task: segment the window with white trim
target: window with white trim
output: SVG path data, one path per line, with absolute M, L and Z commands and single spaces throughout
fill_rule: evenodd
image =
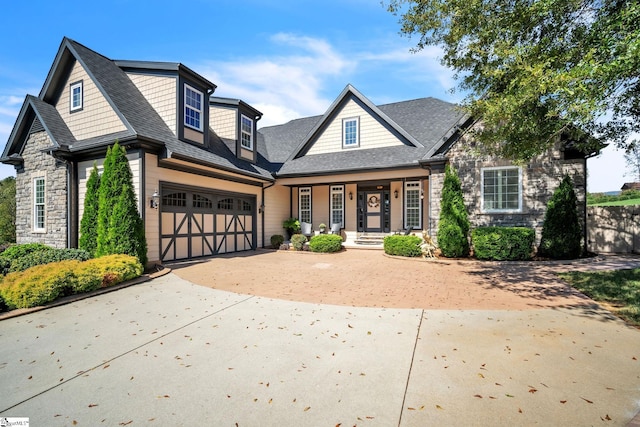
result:
M 201 131 L 203 130 L 202 115 L 203 117 L 203 105 L 202 101 L 203 97 L 203 93 L 186 84 L 185 83 L 184 102 L 184 124 L 189 127 Z
M 417 229 L 422 229 L 421 218 L 422 218 L 421 187 L 421 183 L 418 181 L 413 181 L 411 182 L 405 182 L 404 210 L 405 208 L 404 217 L 405 221 L 404 228 Z
M 330 206 L 331 218 L 330 225 L 332 224 L 339 223 L 343 229 L 344 227 L 344 186 L 331 186 L 330 197 Z
M 311 187 L 304 187 L 299 189 L 299 221 L 304 222 L 311 223 Z
M 253 120 L 248 117 L 244 115 L 241 115 L 241 144 L 242 148 L 249 150 L 253 150 Z
M 81 81 L 70 84 L 70 110 L 71 112 L 83 109 L 83 82 Z
M 359 117 L 353 118 L 343 119 L 342 123 L 343 133 L 343 148 L 358 147 L 359 145 Z
M 46 231 L 45 228 L 45 177 L 39 177 L 34 179 L 33 202 L 34 200 L 33 213 L 33 230 L 39 232 Z
M 522 189 L 521 168 L 516 166 L 511 167 L 494 167 L 482 169 L 482 212 L 518 212 L 522 210 Z

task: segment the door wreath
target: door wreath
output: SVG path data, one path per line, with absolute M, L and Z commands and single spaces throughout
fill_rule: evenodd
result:
M 373 195 L 369 197 L 368 202 L 368 206 L 372 208 L 375 208 L 379 206 L 379 200 L 377 196 Z

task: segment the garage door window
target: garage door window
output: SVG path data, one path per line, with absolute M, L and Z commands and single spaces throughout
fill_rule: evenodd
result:
M 209 198 L 205 196 L 198 194 L 194 194 L 193 197 L 193 207 L 195 208 L 206 209 L 212 209 L 213 207 L 213 201 Z
M 170 193 L 163 196 L 162 201 L 163 206 L 186 207 L 187 204 L 186 199 L 186 193 L 182 192 L 177 192 L 173 193 Z
M 226 198 L 218 201 L 218 209 L 223 210 L 233 210 L 234 199 L 232 198 Z

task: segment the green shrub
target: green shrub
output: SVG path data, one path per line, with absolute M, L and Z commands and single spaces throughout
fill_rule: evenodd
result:
M 109 255 L 99 258 L 89 260 L 82 264 L 88 268 L 94 267 L 99 271 L 102 277 L 102 282 L 100 287 L 105 287 L 138 277 L 143 273 L 144 268 L 137 258 L 133 256 L 122 254 Z
M 12 261 L 23 257 L 33 252 L 45 250 L 50 250 L 54 248 L 40 243 L 27 243 L 25 244 L 13 245 L 6 249 L 2 254 L 2 256 Z
M 423 240 L 420 237 L 411 235 L 391 235 L 384 238 L 383 247 L 386 254 L 390 255 L 410 257 L 417 257 L 422 255 L 420 246 Z
M 464 257 L 469 255 L 469 242 L 468 237 L 470 224 L 464 201 L 460 180 L 453 168 L 448 165 L 445 169 L 445 176 L 443 184 L 441 203 L 441 209 L 437 234 L 437 242 L 443 256 L 448 257 Z
M 303 250 L 304 245 L 307 241 L 307 237 L 301 234 L 293 234 L 291 238 L 291 243 L 295 251 L 296 250 Z
M 90 253 L 92 257 L 95 256 L 97 245 L 97 231 L 99 204 L 100 176 L 95 161 L 93 167 L 86 185 L 86 189 L 83 213 L 80 226 L 80 238 L 78 244 L 79 248 L 83 249 Z
M 11 262 L 12 261 L 7 258 L 0 256 L 0 275 L 3 276 L 9 273 L 10 271 L 11 266 Z
M 581 253 L 581 243 L 582 235 L 580 222 L 577 210 L 577 200 L 571 178 L 566 174 L 559 186 L 555 191 L 547 206 L 547 210 L 545 214 L 540 245 L 538 251 L 539 255 L 555 259 L 573 259 L 579 257 Z
M 49 303 L 61 296 L 90 291 L 102 287 L 110 286 L 140 276 L 144 270 L 137 257 L 117 254 L 86 261 L 68 260 L 36 266 L 24 271 L 11 273 L 6 276 L 0 285 L 0 298 L 5 302 L 8 309 L 32 307 Z
M 6 304 L 9 309 L 22 308 L 28 308 L 46 304 L 53 301 L 60 296 L 62 296 L 75 286 L 74 279 L 73 270 L 80 261 L 65 261 L 61 262 L 37 266 L 23 272 L 17 272 L 8 274 L 4 279 L 0 287 L 0 293 Z
M 463 233 L 463 229 L 454 221 L 450 219 L 442 219 L 441 216 L 437 236 L 437 242 L 443 256 L 451 258 L 464 257 L 469 256 L 469 246 L 467 236 Z
M 312 252 L 317 252 L 328 253 L 337 252 L 342 249 L 342 237 L 338 235 L 326 234 L 320 234 L 312 238 L 309 243 L 309 247 Z
M 11 261 L 10 272 L 23 271 L 34 266 L 67 260 L 74 260 L 85 261 L 89 259 L 90 255 L 87 251 L 76 249 L 51 249 L 32 252 L 25 256 Z
M 531 259 L 535 237 L 535 233 L 533 229 L 524 227 L 478 227 L 472 231 L 472 241 L 475 255 L 478 259 L 489 260 L 526 260 Z
M 284 242 L 284 236 L 280 235 L 272 235 L 270 239 L 271 244 L 273 248 L 279 248 Z

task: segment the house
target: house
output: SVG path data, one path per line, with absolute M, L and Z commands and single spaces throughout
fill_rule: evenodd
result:
M 621 191 L 638 190 L 640 190 L 640 182 L 631 182 L 627 183 L 624 183 L 622 187 L 621 186 Z
M 216 85 L 180 63 L 112 60 L 70 39 L 64 37 L 39 95 L 26 97 L 0 160 L 15 166 L 17 173 L 17 242 L 40 242 L 58 247 L 76 247 L 88 176 L 95 162 L 100 169 L 108 146 L 117 141 L 127 149 L 139 211 L 144 221 L 150 262 L 161 262 L 255 249 L 269 245 L 271 235 L 283 234 L 282 221 L 292 216 L 314 225 L 339 223 L 343 237 L 351 244 L 366 232 L 388 233 L 406 229 L 426 230 L 435 237 L 445 165 L 450 162 L 460 175 L 472 225 L 519 225 L 535 227 L 539 236 L 546 203 L 565 172 L 572 176 L 580 202 L 584 206 L 586 186 L 586 157 L 594 153 L 580 153 L 564 141 L 526 166 L 475 154 L 464 131 L 473 122 L 452 104 L 429 97 L 377 106 L 349 84 L 323 115 L 297 119 L 281 125 L 258 128 L 262 113 L 241 100 L 215 97 Z

